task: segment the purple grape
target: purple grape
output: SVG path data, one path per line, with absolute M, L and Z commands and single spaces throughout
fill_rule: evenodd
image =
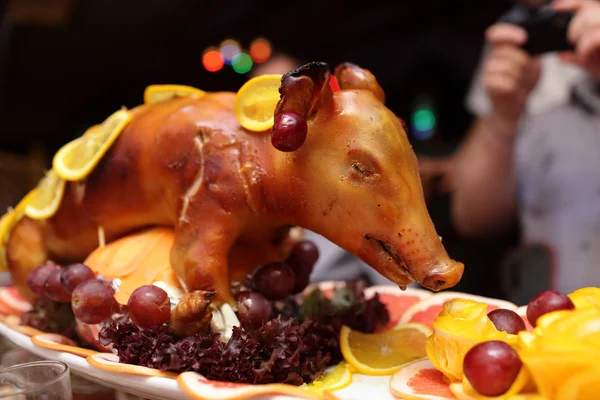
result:
M 254 288 L 269 300 L 277 300 L 285 298 L 292 293 L 295 283 L 295 276 L 291 267 L 284 263 L 270 263 L 260 268 L 253 276 Z
M 60 279 L 61 284 L 67 293 L 72 293 L 79 284 L 89 280 L 95 279 L 95 274 L 90 268 L 85 265 L 80 263 L 76 263 L 68 266 L 63 270 Z
M 299 149 L 305 142 L 307 135 L 308 128 L 306 120 L 298 112 L 281 112 L 276 118 L 272 131 L 271 143 L 277 149 L 283 152 L 290 152 Z
M 310 275 L 319 256 L 319 251 L 317 246 L 311 241 L 307 240 L 303 240 L 295 244 L 285 262 L 287 264 L 292 268 L 295 274 L 295 284 L 292 293 L 294 294 L 299 293 L 304 290 L 310 281 Z
M 547 313 L 560 310 L 571 310 L 575 308 L 573 303 L 568 296 L 556 291 L 552 291 L 548 290 L 541 293 L 534 297 L 529 303 L 527 307 L 527 317 L 529 322 L 532 327 L 535 327 L 538 318 Z
M 144 329 L 162 325 L 169 320 L 171 311 L 171 303 L 167 293 L 162 289 L 153 285 L 145 285 L 136 289 L 131 295 L 128 301 L 128 307 L 129 315 L 134 324 Z
M 518 314 L 513 311 L 505 309 L 498 309 L 491 311 L 488 315 L 489 319 L 493 322 L 496 329 L 500 331 L 504 331 L 510 334 L 516 334 L 520 331 L 526 330 L 525 322 L 523 320 Z
M 63 271 L 64 270 L 59 268 L 51 272 L 48 276 L 45 283 L 45 297 L 53 301 L 63 303 L 67 303 L 71 302 L 71 294 L 66 291 L 61 284 L 60 278 Z
M 46 298 L 46 289 L 45 287 L 47 278 L 49 277 L 51 273 L 57 270 L 61 270 L 61 266 L 52 263 L 48 263 L 40 266 L 31 271 L 28 275 L 27 280 L 27 286 L 32 293 L 36 296 L 42 298 Z
M 490 341 L 477 344 L 466 353 L 463 364 L 464 375 L 475 390 L 481 395 L 490 397 L 499 396 L 507 392 L 515 381 L 522 367 L 522 362 L 518 355 L 512 347 L 506 343 L 501 341 Z
M 88 324 L 98 324 L 103 322 L 110 318 L 118 309 L 118 304 L 114 297 L 114 290 L 108 282 L 98 279 L 94 279 L 83 282 L 73 291 L 71 303 L 75 317 L 81 321 Z
M 240 291 L 235 296 L 238 310 L 237 315 L 243 327 L 250 330 L 260 328 L 263 324 L 271 319 L 272 315 L 272 308 L 271 304 L 264 296 L 259 293 L 251 291 Z

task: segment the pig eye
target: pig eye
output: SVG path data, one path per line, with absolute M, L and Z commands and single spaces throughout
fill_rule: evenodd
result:
M 349 178 L 353 181 L 362 181 L 372 183 L 380 179 L 380 169 L 376 160 L 369 154 L 361 150 L 352 150 L 348 153 L 349 159 Z

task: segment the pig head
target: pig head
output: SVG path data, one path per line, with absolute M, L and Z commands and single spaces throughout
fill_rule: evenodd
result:
M 304 144 L 294 152 L 282 152 L 272 148 L 271 158 L 276 177 L 271 184 L 278 186 L 270 203 L 272 209 L 287 215 L 292 223 L 317 232 L 361 259 L 386 277 L 403 287 L 413 281 L 435 291 L 454 286 L 462 276 L 463 264 L 449 259 L 427 211 L 419 175 L 416 158 L 400 121 L 384 104 L 384 93 L 371 73 L 352 64 L 344 64 L 336 67 L 335 74 L 341 90 L 334 93 L 329 85 L 330 69 L 326 63 L 311 63 L 284 75 L 280 89 L 281 97 L 275 112 L 275 119 L 279 113 L 292 111 L 301 114 L 308 122 L 308 133 Z

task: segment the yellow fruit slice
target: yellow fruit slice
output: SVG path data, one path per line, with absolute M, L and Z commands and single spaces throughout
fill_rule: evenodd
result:
M 390 375 L 409 362 L 425 357 L 425 343 L 427 338 L 432 332 L 427 326 L 417 323 L 405 323 L 385 332 L 376 334 L 366 334 L 355 331 L 344 325 L 340 333 L 340 343 L 341 351 L 346 361 L 357 371 L 369 375 Z
M 121 109 L 110 116 L 96 129 L 91 128 L 81 137 L 72 141 L 61 148 L 54 157 L 53 162 L 53 168 L 61 178 L 70 181 L 76 181 L 81 180 L 87 177 L 133 117 L 133 114 L 127 110 Z
M 167 100 L 176 97 L 192 97 L 199 98 L 203 97 L 206 93 L 199 89 L 193 87 L 182 85 L 174 85 L 169 84 L 165 85 L 151 85 L 146 88 L 144 94 L 144 104 L 152 104 Z
M 25 208 L 25 215 L 32 219 L 39 220 L 47 219 L 53 216 L 58 209 L 62 200 L 65 188 L 65 181 L 61 178 L 52 170 L 50 170 L 37 186 L 34 194 Z
M 269 129 L 273 126 L 274 120 L 274 112 L 277 104 L 280 98 L 279 89 L 281 85 L 281 81 L 282 75 L 273 74 L 275 75 L 264 75 L 256 77 L 250 80 L 243 85 L 238 92 L 236 97 L 234 111 L 237 118 L 242 127 L 253 132 L 261 132 Z
M 565 380 L 558 390 L 556 398 L 563 400 L 595 400 L 599 397 L 598 392 L 600 385 L 600 367 L 596 367 L 596 368 L 581 372 Z
M 8 262 L 6 252 L 6 244 L 7 244 L 12 230 L 16 223 L 21 219 L 24 214 L 25 209 L 33 197 L 36 189 L 33 189 L 21 200 L 14 210 L 10 210 L 4 215 L 0 221 L 0 271 L 8 271 Z
M 352 383 L 352 373 L 350 369 L 350 365 L 344 362 L 341 362 L 330 372 L 318 378 L 309 384 L 304 384 L 300 386 L 302 388 L 312 392 L 321 393 L 328 391 L 333 391 L 343 389 Z
M 444 304 L 442 311 L 433 323 L 434 333 L 427 340 L 426 347 L 427 355 L 436 368 L 452 381 L 461 381 L 463 377 L 463 363 L 465 355 L 470 348 L 478 343 L 490 340 L 500 340 L 516 346 L 518 342 L 518 337 L 497 330 L 492 322 L 487 316 L 487 304 L 472 300 L 457 298 Z
M 568 296 L 574 304 L 576 308 L 583 308 L 596 307 L 600 308 L 600 288 L 592 287 L 588 287 L 586 288 L 582 288 L 568 295 Z

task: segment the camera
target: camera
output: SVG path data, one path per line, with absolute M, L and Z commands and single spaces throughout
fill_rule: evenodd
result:
M 513 13 L 506 16 L 502 21 L 522 27 L 528 33 L 528 41 L 523 45 L 523 49 L 532 55 L 536 55 L 553 52 L 570 51 L 574 49 L 573 44 L 567 39 L 568 26 L 574 15 L 573 11 L 563 11 L 559 12 L 555 10 L 549 4 L 536 9 L 525 9 L 518 13 Z

